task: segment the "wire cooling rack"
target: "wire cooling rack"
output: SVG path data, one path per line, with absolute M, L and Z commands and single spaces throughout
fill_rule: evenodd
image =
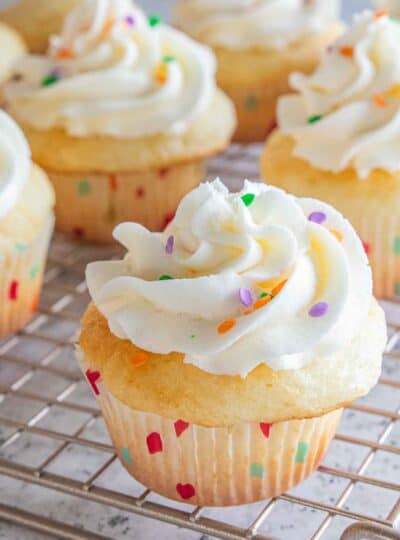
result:
M 389 318 L 389 336 L 382 377 L 378 385 L 369 395 L 347 409 L 339 431 L 324 462 L 310 479 L 281 497 L 244 507 L 223 509 L 201 508 L 166 500 L 139 485 L 123 471 L 114 453 L 94 399 L 82 378 L 74 358 L 74 343 L 79 327 L 79 320 L 89 300 L 84 280 L 85 265 L 92 260 L 119 256 L 118 248 L 103 248 L 79 244 L 56 235 L 52 245 L 38 314 L 23 331 L 0 342 L 0 538 L 54 538 L 88 540 L 133 538 L 148 539 L 262 539 L 279 538 L 284 540 L 321 539 L 326 540 L 399 539 L 400 515 L 400 305 L 385 305 Z M 210 177 L 220 176 L 229 181 L 231 188 L 239 188 L 243 177 L 256 178 L 259 147 L 233 147 L 211 163 Z

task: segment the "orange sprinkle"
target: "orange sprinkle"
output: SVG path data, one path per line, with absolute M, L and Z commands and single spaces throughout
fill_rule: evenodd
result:
M 245 316 L 252 314 L 254 312 L 253 308 L 249 308 L 251 309 L 248 309 L 243 312 Z
M 340 49 L 340 54 L 343 56 L 347 57 L 352 58 L 354 54 L 354 48 L 351 46 L 342 46 Z
M 161 63 L 155 68 L 154 73 L 154 78 L 158 83 L 163 84 L 167 81 L 168 75 L 167 67 L 165 63 Z
M 387 103 L 383 95 L 381 94 L 375 94 L 373 97 L 374 102 L 377 106 L 382 107 L 386 107 L 387 105 Z
M 109 178 L 109 187 L 112 192 L 116 192 L 118 188 L 117 179 L 115 175 L 110 175 Z
M 255 311 L 260 309 L 264 307 L 268 304 L 269 304 L 272 299 L 270 296 L 266 296 L 266 297 L 261 298 L 254 303 L 253 310 Z
M 149 354 L 143 351 L 137 351 L 131 358 L 130 360 L 134 367 L 140 367 L 146 363 L 149 359 Z
M 279 294 L 286 284 L 288 280 L 284 280 L 279 284 L 272 290 L 272 296 L 277 296 Z
M 374 14 L 374 19 L 377 20 L 383 17 L 388 15 L 388 12 L 385 10 L 377 10 Z
M 31 312 L 34 313 L 37 311 L 39 304 L 39 294 L 36 293 L 33 297 L 32 299 L 31 306 Z
M 102 32 L 103 36 L 107 34 L 111 29 L 115 22 L 116 21 L 112 18 L 109 19 L 108 18 L 103 27 L 103 28 Z
M 236 326 L 237 322 L 235 319 L 229 319 L 231 320 L 227 320 L 220 324 L 220 325 L 218 328 L 218 333 L 220 334 L 224 334 L 230 331 Z
M 331 229 L 330 232 L 336 237 L 339 242 L 342 242 L 344 238 L 342 233 L 338 230 L 336 229 Z
M 70 59 L 74 57 L 74 55 L 72 51 L 70 49 L 66 48 L 61 48 L 57 53 L 56 57 L 60 60 Z

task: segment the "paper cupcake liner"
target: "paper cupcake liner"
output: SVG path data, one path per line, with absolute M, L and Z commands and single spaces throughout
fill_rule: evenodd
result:
M 100 373 L 83 367 L 87 379 L 97 398 L 116 452 L 127 471 L 137 480 L 155 492 L 169 498 L 197 505 L 214 506 L 229 506 L 249 503 L 279 495 L 299 483 L 314 471 L 322 459 L 335 433 L 342 411 L 338 409 L 328 414 L 311 419 L 297 420 L 272 424 L 264 423 L 244 423 L 226 428 L 210 428 L 191 424 L 182 419 L 170 420 L 156 414 L 141 412 L 127 407 L 109 392 L 102 381 Z
M 172 218 L 183 196 L 197 186 L 204 177 L 205 161 L 192 162 L 162 169 L 137 172 L 112 174 L 47 172 L 56 192 L 56 229 L 82 239 L 103 243 L 112 242 L 112 233 L 116 225 L 125 221 L 132 221 L 140 223 L 152 231 L 162 231 Z
M 0 338 L 24 327 L 36 311 L 41 290 L 48 248 L 54 225 L 54 217 L 51 216 L 40 234 L 29 244 L 17 243 L 12 252 L 3 254 L 0 259 Z

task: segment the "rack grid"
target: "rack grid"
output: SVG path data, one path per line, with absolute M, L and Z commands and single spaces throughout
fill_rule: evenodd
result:
M 215 510 L 167 501 L 145 489 L 118 469 L 119 464 L 104 429 L 97 406 L 81 376 L 74 358 L 74 345 L 79 327 L 79 320 L 89 299 L 84 279 L 84 268 L 89 261 L 120 256 L 118 247 L 100 247 L 77 243 L 56 234 L 51 247 L 43 292 L 38 313 L 24 330 L 0 342 L 0 520 L 58 538 L 80 540 L 114 538 L 124 535 L 97 527 L 95 532 L 83 529 L 81 523 L 68 523 L 66 517 L 51 511 L 51 501 L 59 495 L 79 501 L 83 510 L 88 504 L 123 512 L 123 520 L 144 517 L 173 525 L 183 528 L 186 532 L 181 538 L 198 538 L 190 530 L 211 538 L 267 540 L 273 538 L 327 540 L 341 537 L 345 540 L 370 539 L 400 539 L 400 493 L 400 305 L 386 304 L 389 321 L 389 335 L 382 377 L 373 393 L 345 410 L 344 425 L 336 436 L 328 456 L 313 477 L 303 485 L 280 497 L 244 508 Z M 233 190 L 239 188 L 244 177 L 257 178 L 259 146 L 242 147 L 233 145 L 226 153 L 211 161 L 209 177 L 221 176 Z M 32 493 L 39 488 L 50 494 L 35 505 Z M 23 494 L 30 498 L 24 508 Z

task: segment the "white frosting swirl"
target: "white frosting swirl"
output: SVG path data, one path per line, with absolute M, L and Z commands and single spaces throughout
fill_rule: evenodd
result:
M 178 25 L 194 37 L 211 45 L 232 48 L 241 48 L 257 46 L 267 47 L 280 49 L 303 38 L 309 34 L 324 31 L 329 24 L 337 21 L 340 13 L 338 0 L 217 0 L 178 0 L 175 12 L 175 19 Z
M 387 10 L 390 14 L 395 15 L 400 15 L 400 0 L 374 0 L 374 3 L 377 8 Z
M 124 137 L 132 137 L 175 132 L 184 132 L 189 122 L 208 107 L 215 90 L 215 60 L 211 51 L 170 27 L 156 21 L 151 24 L 142 12 L 128 0 L 85 0 L 67 17 L 61 36 L 52 38 L 47 56 L 28 56 L 15 67 L 21 78 L 7 85 L 5 93 L 11 108 L 20 119 L 39 129 L 61 127 L 74 136 L 102 134 Z
M 257 366 L 264 363 L 277 370 L 301 368 L 319 355 L 327 355 L 342 347 L 357 335 L 368 313 L 372 295 L 371 272 L 361 242 L 351 226 L 340 214 L 325 204 L 312 199 L 297 199 L 277 189 L 262 184 L 246 183 L 242 193 L 232 194 L 218 181 L 202 185 L 184 198 L 174 219 L 163 234 L 151 233 L 139 225 L 130 223 L 122 224 L 115 229 L 115 238 L 129 250 L 123 261 L 97 262 L 88 266 L 87 279 L 90 292 L 97 307 L 108 320 L 110 330 L 120 339 L 127 339 L 144 350 L 162 354 L 173 352 L 184 353 L 185 361 L 214 374 L 239 375 L 244 377 Z
M 22 132 L 15 122 L 5 113 L 0 110 L 0 218 L 5 217 L 14 207 L 23 188 L 28 179 L 31 165 L 29 146 Z
M 356 17 L 353 28 L 326 52 L 318 69 L 310 76 L 297 73 L 291 76 L 291 86 L 299 93 L 282 97 L 278 106 L 278 124 L 282 132 L 293 136 L 296 141 L 294 153 L 319 168 L 337 172 L 353 166 L 360 178 L 366 178 L 372 170 L 379 168 L 397 172 L 400 168 L 400 24 L 379 13 L 366 12 Z

